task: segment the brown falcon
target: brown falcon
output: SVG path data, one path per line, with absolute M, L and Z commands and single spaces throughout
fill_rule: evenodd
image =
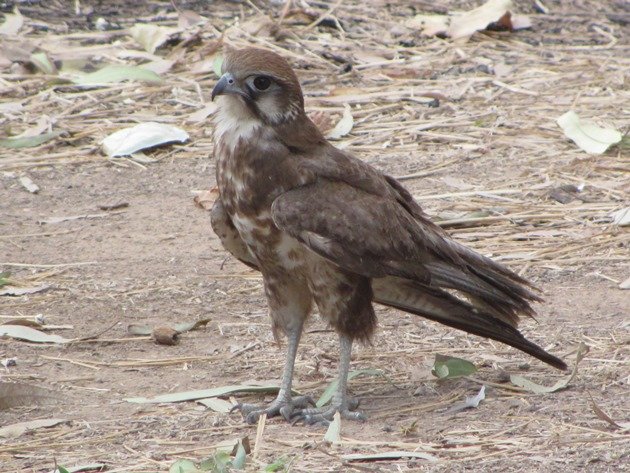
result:
M 353 403 L 347 398 L 346 387 L 353 340 L 367 341 L 377 325 L 372 302 L 391 306 L 475 334 L 511 345 L 555 367 L 566 370 L 565 363 L 528 340 L 516 329 L 519 316 L 535 314 L 529 302 L 539 300 L 530 283 L 501 265 L 453 241 L 445 231 L 431 221 L 401 183 L 329 143 L 305 113 L 303 96 L 296 74 L 281 56 L 266 50 L 249 48 L 228 51 L 223 63 L 223 74 L 211 93 L 218 105 L 214 130 L 217 181 L 219 194 L 211 213 L 213 228 L 227 250 L 246 264 L 262 272 L 274 336 L 287 335 L 287 356 L 278 397 L 269 406 L 239 405 L 247 422 L 255 422 L 262 413 L 325 423 L 337 410 L 344 418 L 363 419 L 363 414 L 352 411 Z M 314 306 L 340 337 L 339 386 L 329 407 L 317 409 L 308 405 L 309 398 L 291 398 L 292 378 L 296 353 L 304 324 Z

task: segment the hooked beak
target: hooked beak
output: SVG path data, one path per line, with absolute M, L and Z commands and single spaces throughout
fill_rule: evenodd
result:
M 221 77 L 215 86 L 212 91 L 211 97 L 212 101 L 217 95 L 232 94 L 241 95 L 247 98 L 247 94 L 237 85 L 235 80 L 231 73 L 224 73 Z

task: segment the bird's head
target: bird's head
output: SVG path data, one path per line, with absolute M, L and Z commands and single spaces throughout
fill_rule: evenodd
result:
M 304 113 L 304 101 L 300 85 L 296 75 L 286 60 L 271 51 L 255 48 L 246 48 L 238 50 L 231 50 L 226 54 L 222 66 L 222 75 L 212 91 L 212 100 L 220 95 L 219 106 L 224 112 L 242 118 L 246 113 L 268 125 L 280 125 L 293 120 Z

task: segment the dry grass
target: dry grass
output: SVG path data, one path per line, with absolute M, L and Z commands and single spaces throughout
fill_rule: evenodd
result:
M 35 149 L 0 150 L 0 171 L 20 175 L 40 167 L 109 163 L 99 150 L 99 140 L 121 127 L 151 119 L 184 127 L 193 138 L 188 144 L 159 149 L 151 154 L 157 165 L 117 159 L 115 166 L 153 166 L 212 154 L 209 121 L 195 119 L 209 105 L 209 91 L 214 81 L 210 59 L 222 38 L 234 45 L 258 45 L 284 54 L 296 67 L 305 89 L 307 108 L 335 120 L 349 103 L 356 123 L 351 134 L 336 143 L 402 179 L 418 199 L 458 239 L 543 284 L 577 274 L 590 281 L 607 280 L 616 285 L 628 277 L 629 230 L 612 225 L 610 213 L 629 205 L 630 161 L 627 149 L 614 148 L 601 156 L 588 156 L 563 136 L 554 119 L 570 109 L 625 131 L 630 127 L 630 51 L 626 13 L 617 11 L 622 2 L 545 2 L 551 13 L 534 15 L 532 31 L 483 33 L 466 43 L 422 37 L 402 26 L 413 14 L 407 3 L 345 1 L 313 2 L 309 9 L 257 6 L 252 3 L 204 2 L 190 6 L 211 19 L 184 44 L 171 44 L 157 51 L 157 56 L 175 61 L 161 85 L 127 83 L 89 90 L 55 84 L 56 77 L 32 73 L 23 68 L 0 72 L 0 93 L 6 102 L 21 102 L 22 109 L 6 113 L 0 123 L 15 133 L 46 123 L 66 134 Z M 321 431 L 297 428 L 290 432 L 276 421 L 260 426 L 257 434 L 231 415 L 193 421 L 181 406 L 145 406 L 128 419 L 125 414 L 88 425 L 75 422 L 0 444 L 0 461 L 27 459 L 32 466 L 54 457 L 86 463 L 103 459 L 113 471 L 165 471 L 176 457 L 200 458 L 213 452 L 219 442 L 247 434 L 255 441 L 255 465 L 263 466 L 283 454 L 296 457 L 292 471 L 504 471 L 519 471 L 526 461 L 528 470 L 565 471 L 578 468 L 619 472 L 627 458 L 629 434 L 590 415 L 587 420 L 563 412 L 553 399 L 530 396 L 506 383 L 497 370 L 485 370 L 482 380 L 465 380 L 435 387 L 425 368 L 418 368 L 418 358 L 438 352 L 461 356 L 486 365 L 517 368 L 502 356 L 509 350 L 475 338 L 450 336 L 430 325 L 400 333 L 399 324 L 387 321 L 375 346 L 363 348 L 354 361 L 360 366 L 387 367 L 388 379 L 358 378 L 351 383 L 355 395 L 376 401 L 366 408 L 373 430 L 344 425 L 343 443 L 332 448 L 323 444 Z M 571 359 L 580 340 L 592 347 L 580 371 L 591 386 L 562 398 L 592 409 L 584 393 L 591 390 L 605 397 L 618 419 L 628 420 L 627 322 L 620 322 L 593 336 L 569 329 L 561 346 L 557 343 L 563 328 L 542 321 L 540 330 L 558 353 Z M 40 18 L 27 20 L 27 32 L 18 40 L 30 42 L 56 60 L 87 58 L 91 65 L 140 62 L 139 48 L 125 31 L 69 31 L 61 23 Z M 106 360 L 70 352 L 68 356 L 40 358 L 91 370 L 150 368 L 222 361 L 225 375 L 239 377 L 249 366 L 273 378 L 282 354 L 256 351 L 226 359 L 222 355 Z M 321 391 L 335 373 L 326 352 L 334 351 L 333 341 L 304 341 L 304 351 L 318 357 L 298 359 L 298 369 L 323 375 L 298 384 L 301 392 Z M 393 450 L 422 451 L 440 458 L 436 464 L 412 460 L 383 465 L 346 463 L 342 455 Z M 473 411 L 446 417 L 444 410 L 480 384 L 493 386 L 492 413 Z M 266 319 L 253 318 L 219 326 L 235 338 L 250 344 L 266 336 Z M 218 280 L 229 280 L 231 298 L 260 294 L 261 280 L 239 268 L 239 273 L 211 275 Z M 163 1 L 164 14 L 143 13 L 143 20 L 166 26 L 176 26 L 178 14 Z M 433 394 L 426 404 L 392 389 L 390 382 L 406 393 Z M 138 14 L 106 19 L 130 28 Z M 527 376 L 544 381 L 545 369 L 538 365 Z M 433 2 L 414 2 L 418 10 L 431 11 Z M 403 432 L 396 438 L 378 433 L 380 428 Z M 472 2 L 443 2 L 466 10 Z M 124 337 L 90 342 L 125 343 Z M 122 445 L 116 456 L 111 454 L 111 444 Z M 3 263 L 22 265 L 7 255 Z M 493 355 L 478 356 L 491 346 Z M 439 108 L 427 106 L 439 97 Z M 17 233 L 4 227 L 5 237 Z M 615 397 L 626 389 L 626 400 Z

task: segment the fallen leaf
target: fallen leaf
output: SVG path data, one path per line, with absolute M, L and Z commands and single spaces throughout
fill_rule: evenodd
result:
M 190 460 L 180 459 L 173 463 L 169 469 L 169 473 L 206 473 L 211 470 L 200 470 L 195 463 Z
M 328 442 L 332 444 L 337 444 L 341 442 L 341 434 L 340 436 L 341 428 L 341 417 L 339 411 L 336 411 L 333 417 L 333 421 L 329 425 L 327 430 L 324 436 L 324 441 Z
M 146 122 L 134 126 L 117 131 L 105 138 L 102 142 L 103 149 L 108 156 L 112 157 L 129 155 L 141 150 L 172 142 L 183 142 L 189 139 L 188 133 L 178 127 L 154 122 Z
M 625 289 L 630 289 L 630 276 L 629 278 L 619 284 L 619 288 L 622 289 L 627 290 Z
M 43 285 L 28 287 L 21 287 L 13 286 L 6 284 L 8 285 L 4 285 L 2 289 L 0 289 L 0 296 L 20 296 L 24 295 L 33 294 L 44 291 L 50 288 L 50 285 Z
M 216 200 L 219 196 L 219 192 L 218 187 L 214 187 L 214 188 L 210 190 L 202 191 L 193 198 L 194 202 L 196 206 L 205 210 L 211 210 Z
M 0 337 L 5 336 L 16 339 L 37 343 L 67 343 L 72 340 L 67 339 L 58 335 L 48 334 L 29 327 L 18 325 L 9 325 L 0 325 Z
M 137 23 L 129 30 L 132 38 L 148 52 L 152 54 L 156 51 L 155 50 L 168 41 L 171 35 L 177 32 L 177 30 L 152 24 Z
M 247 453 L 243 445 L 243 441 L 239 440 L 234 458 L 231 463 L 231 468 L 237 470 L 241 470 L 245 469 L 246 463 L 246 457 Z
M 407 21 L 405 25 L 410 28 L 419 29 L 421 33 L 427 36 L 446 35 L 451 21 L 450 17 L 443 15 L 430 15 L 420 14 Z
M 350 106 L 346 104 L 344 107 L 344 111 L 342 117 L 335 127 L 327 133 L 326 137 L 329 139 L 338 139 L 347 135 L 350 133 L 354 125 L 354 122 Z
M 19 148 L 34 147 L 38 146 L 59 136 L 65 132 L 62 131 L 51 132 L 42 134 L 37 136 L 31 136 L 15 138 L 8 138 L 0 140 L 0 147 L 11 148 Z
M 11 36 L 16 35 L 22 27 L 24 22 L 23 16 L 22 16 L 17 7 L 15 7 L 12 14 L 4 14 L 5 20 L 0 27 L 0 35 Z
M 17 319 L 12 319 L 8 321 L 1 324 L 0 325 L 16 325 L 25 326 L 37 329 L 41 329 L 42 328 L 42 324 L 34 320 L 23 318 L 15 318 Z
M 537 394 L 542 394 L 551 393 L 566 388 L 574 378 L 577 373 L 579 364 L 584 357 L 589 352 L 589 347 L 582 343 L 581 342 L 577 350 L 576 358 L 576 362 L 572 371 L 571 374 L 558 380 L 553 386 L 545 386 L 538 384 L 518 375 L 510 375 L 510 382 L 516 386 L 521 387 Z
M 48 428 L 68 421 L 65 419 L 54 419 L 44 419 L 22 422 L 5 426 L 5 427 L 0 428 L 0 437 L 7 438 L 15 438 L 19 437 L 28 431 L 35 430 L 42 428 Z
M 88 464 L 65 468 L 68 473 L 76 473 L 88 471 L 105 471 L 106 465 L 99 463 L 95 463 L 93 464 Z M 60 469 L 59 473 L 63 473 Z
M 630 225 L 630 207 L 627 207 L 614 212 L 611 216 L 613 220 L 613 224 L 620 226 L 626 226 Z
M 9 409 L 15 407 L 29 405 L 35 405 L 40 406 L 45 404 L 49 404 L 58 400 L 55 392 L 33 385 L 22 383 L 14 383 L 0 382 L 0 411 Z
M 557 123 L 562 129 L 567 137 L 573 141 L 580 148 L 590 154 L 602 154 L 612 145 L 620 142 L 622 138 L 622 134 L 618 131 L 612 128 L 606 128 L 600 127 L 592 123 L 582 121 L 575 112 L 569 111 L 558 118 Z
M 20 176 L 19 179 L 20 184 L 29 192 L 33 194 L 37 194 L 40 190 L 39 186 L 34 183 L 30 177 L 26 176 Z
M 459 358 L 436 354 L 434 364 L 432 368 L 432 374 L 441 379 L 449 379 L 469 375 L 477 371 L 477 369 L 474 364 L 469 361 Z
M 56 224 L 68 221 L 71 221 L 83 219 L 93 219 L 106 217 L 112 214 L 104 213 L 98 214 L 90 214 L 67 216 L 53 217 L 46 219 L 38 220 L 38 224 Z
M 152 83 L 160 83 L 164 80 L 156 73 L 138 66 L 120 65 L 108 65 L 94 72 L 81 74 L 71 79 L 74 84 L 80 86 L 100 86 L 112 83 L 117 83 L 125 81 L 138 81 Z
M 130 324 L 127 328 L 127 332 L 132 335 L 144 336 L 148 336 L 152 334 L 153 328 L 147 325 L 135 324 Z
M 230 402 L 219 398 L 213 397 L 209 397 L 211 398 L 206 398 L 197 400 L 197 401 L 213 411 L 221 413 L 229 413 L 232 409 L 234 405 Z
M 186 29 L 203 23 L 207 23 L 208 19 L 191 10 L 180 10 L 178 17 L 178 27 L 182 29 Z
M 186 119 L 187 122 L 199 123 L 205 120 L 209 116 L 213 114 L 217 109 L 218 105 L 214 102 L 210 102 L 212 103 L 206 105 L 202 108 L 190 114 Z
M 140 397 L 134 398 L 127 398 L 126 401 L 134 403 L 158 403 L 179 402 L 202 399 L 204 398 L 225 396 L 231 394 L 244 392 L 261 393 L 269 393 L 273 394 L 279 392 L 279 386 L 275 385 L 232 385 L 200 390 L 188 391 L 176 393 L 172 393 L 155 396 L 151 398 Z M 293 393 L 297 394 L 294 390 Z
M 55 65 L 48 57 L 43 51 L 39 53 L 35 53 L 30 56 L 30 61 L 41 73 L 52 75 L 57 73 L 57 69 Z
M 447 33 L 452 39 L 467 38 L 471 36 L 476 32 L 485 29 L 490 24 L 498 21 L 507 14 L 512 6 L 511 0 L 490 0 L 477 8 L 467 12 L 454 16 Z
M 158 344 L 163 345 L 177 345 L 178 341 L 179 332 L 169 327 L 157 327 L 153 329 L 151 336 L 152 335 L 153 340 Z
M 480 402 L 485 399 L 485 385 L 482 385 L 477 395 L 473 396 L 467 396 L 464 402 L 456 404 L 450 408 L 445 412 L 449 413 L 453 413 L 461 411 L 470 408 L 477 408 Z
M 338 380 L 332 381 L 327 388 L 321 396 L 316 403 L 316 407 L 322 407 L 328 403 L 332 398 L 338 386 Z M 349 372 L 347 380 L 348 382 L 356 377 L 361 376 L 383 376 L 383 372 L 381 370 L 369 369 L 362 369 Z
M 612 426 L 616 428 L 623 428 L 609 416 L 598 406 L 597 405 L 594 400 L 590 394 L 589 395 L 591 403 L 591 406 L 597 417 L 604 421 L 608 423 Z
M 396 460 L 406 458 L 424 459 L 433 462 L 437 462 L 439 458 L 422 452 L 400 451 L 391 451 L 389 452 L 385 452 L 373 454 L 347 454 L 340 457 L 345 461 L 375 461 Z
M 179 333 L 195 330 L 201 327 L 205 327 L 211 319 L 207 318 L 205 319 L 201 319 L 191 322 L 186 322 L 175 325 L 174 329 Z

